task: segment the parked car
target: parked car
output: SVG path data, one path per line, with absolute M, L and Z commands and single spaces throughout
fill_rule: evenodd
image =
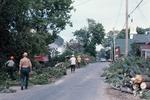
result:
M 106 62 L 107 60 L 104 58 L 100 58 L 101 63 L 102 62 Z
M 112 59 L 108 59 L 108 62 L 112 62 L 113 60 Z

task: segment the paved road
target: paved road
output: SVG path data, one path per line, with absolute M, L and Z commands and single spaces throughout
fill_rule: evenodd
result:
M 0 100 L 111 100 L 106 94 L 106 86 L 104 83 L 102 78 L 100 78 L 100 74 L 102 73 L 102 69 L 109 64 L 107 63 L 93 63 L 95 64 L 90 64 L 85 68 L 79 69 L 74 73 L 66 76 L 54 83 L 50 85 L 38 86 L 33 87 L 27 90 L 16 92 L 18 93 L 10 94 L 0 94 Z

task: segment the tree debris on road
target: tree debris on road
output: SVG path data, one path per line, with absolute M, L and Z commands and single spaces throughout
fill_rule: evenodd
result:
M 149 59 L 146 60 L 138 57 L 127 57 L 129 58 L 119 59 L 115 61 L 116 62 L 111 63 L 109 67 L 105 69 L 103 75 L 101 76 L 104 76 L 107 83 L 111 84 L 112 88 L 119 90 L 119 91 L 131 93 L 135 95 L 139 95 L 143 97 L 144 94 L 147 89 L 150 89 L 150 65 L 149 67 L 150 63 Z

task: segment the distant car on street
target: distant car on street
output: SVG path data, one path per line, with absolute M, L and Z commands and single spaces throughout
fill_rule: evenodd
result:
M 104 58 L 100 58 L 101 63 L 102 62 L 106 62 L 107 60 Z

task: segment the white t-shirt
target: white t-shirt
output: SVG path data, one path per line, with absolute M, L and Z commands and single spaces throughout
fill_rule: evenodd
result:
M 6 63 L 8 67 L 14 67 L 14 63 L 15 64 L 13 60 L 8 60 Z
M 75 65 L 76 63 L 76 58 L 75 57 L 71 57 L 70 60 L 71 65 Z

